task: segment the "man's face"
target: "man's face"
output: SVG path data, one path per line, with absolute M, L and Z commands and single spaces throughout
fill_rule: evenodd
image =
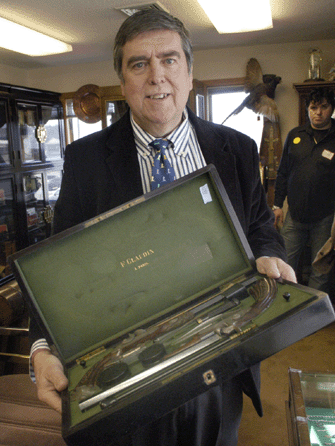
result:
M 332 107 L 325 98 L 320 103 L 311 102 L 308 107 L 308 114 L 312 128 L 321 130 L 326 129 L 331 127 L 331 117 L 333 112 Z
M 166 30 L 144 32 L 126 43 L 123 48 L 122 70 L 123 80 L 121 85 L 122 91 L 132 111 L 135 122 L 143 129 L 156 137 L 163 137 L 172 131 L 180 124 L 185 106 L 192 86 L 193 76 L 189 73 L 185 54 L 182 48 L 180 36 L 177 32 Z

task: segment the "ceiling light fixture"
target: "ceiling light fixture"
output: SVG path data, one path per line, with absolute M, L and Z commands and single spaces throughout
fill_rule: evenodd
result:
M 271 28 L 273 27 L 270 4 L 270 0 L 197 0 L 219 33 L 232 33 L 247 32 Z
M 43 56 L 68 52 L 72 51 L 72 46 L 68 44 L 23 26 L 0 17 L 0 47 L 13 51 L 25 54 L 31 56 Z

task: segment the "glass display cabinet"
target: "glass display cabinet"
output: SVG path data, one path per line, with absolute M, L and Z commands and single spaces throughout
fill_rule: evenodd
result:
M 335 444 L 335 374 L 331 373 L 317 372 L 310 372 L 293 369 L 289 369 L 289 400 L 287 404 L 287 418 L 289 441 L 289 446 L 326 446 Z
M 20 291 L 12 275 L 7 259 L 13 253 L 46 238 L 51 234 L 53 215 L 53 209 L 59 193 L 62 178 L 64 143 L 63 118 L 62 106 L 57 93 L 32 89 L 4 84 L 0 84 L 0 374 L 28 373 L 29 344 L 28 340 L 29 320 Z
M 49 236 L 51 232 L 53 212 L 53 208 L 59 193 L 62 175 L 63 163 L 64 139 L 62 106 L 58 93 L 25 88 L 0 83 L 0 282 L 11 274 L 7 261 L 9 255 Z

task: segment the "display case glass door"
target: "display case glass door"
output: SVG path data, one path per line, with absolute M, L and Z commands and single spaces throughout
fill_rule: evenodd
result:
M 39 123 L 38 118 L 38 113 L 37 106 L 33 105 L 19 104 L 18 106 L 19 128 L 21 147 L 21 157 L 22 163 L 29 163 L 42 161 L 40 146 L 39 142 L 36 136 L 36 131 Z
M 43 145 L 44 152 L 44 156 L 46 161 L 60 160 L 62 156 L 62 150 L 60 136 L 60 122 L 58 110 L 58 107 L 42 106 L 41 109 L 42 116 L 41 123 L 36 131 L 39 132 L 40 141 Z
M 3 100 L 0 100 L 0 165 L 11 165 L 10 149 L 9 145 L 8 124 L 7 126 L 8 119 L 7 102 Z

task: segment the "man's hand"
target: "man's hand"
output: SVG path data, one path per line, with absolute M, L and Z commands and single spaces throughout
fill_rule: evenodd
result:
M 277 209 L 273 210 L 273 211 L 275 218 L 275 220 L 274 225 L 277 230 L 281 229 L 283 225 L 284 218 L 284 214 L 283 209 Z
M 281 278 L 296 283 L 297 281 L 295 273 L 292 267 L 279 258 L 273 257 L 261 257 L 256 260 L 257 269 L 261 274 L 265 274 L 271 278 L 277 279 Z
M 62 408 L 59 392 L 66 389 L 68 385 L 68 381 L 63 372 L 63 367 L 59 359 L 47 350 L 37 350 L 33 358 L 33 365 L 36 379 L 38 399 L 46 403 L 61 414 Z

